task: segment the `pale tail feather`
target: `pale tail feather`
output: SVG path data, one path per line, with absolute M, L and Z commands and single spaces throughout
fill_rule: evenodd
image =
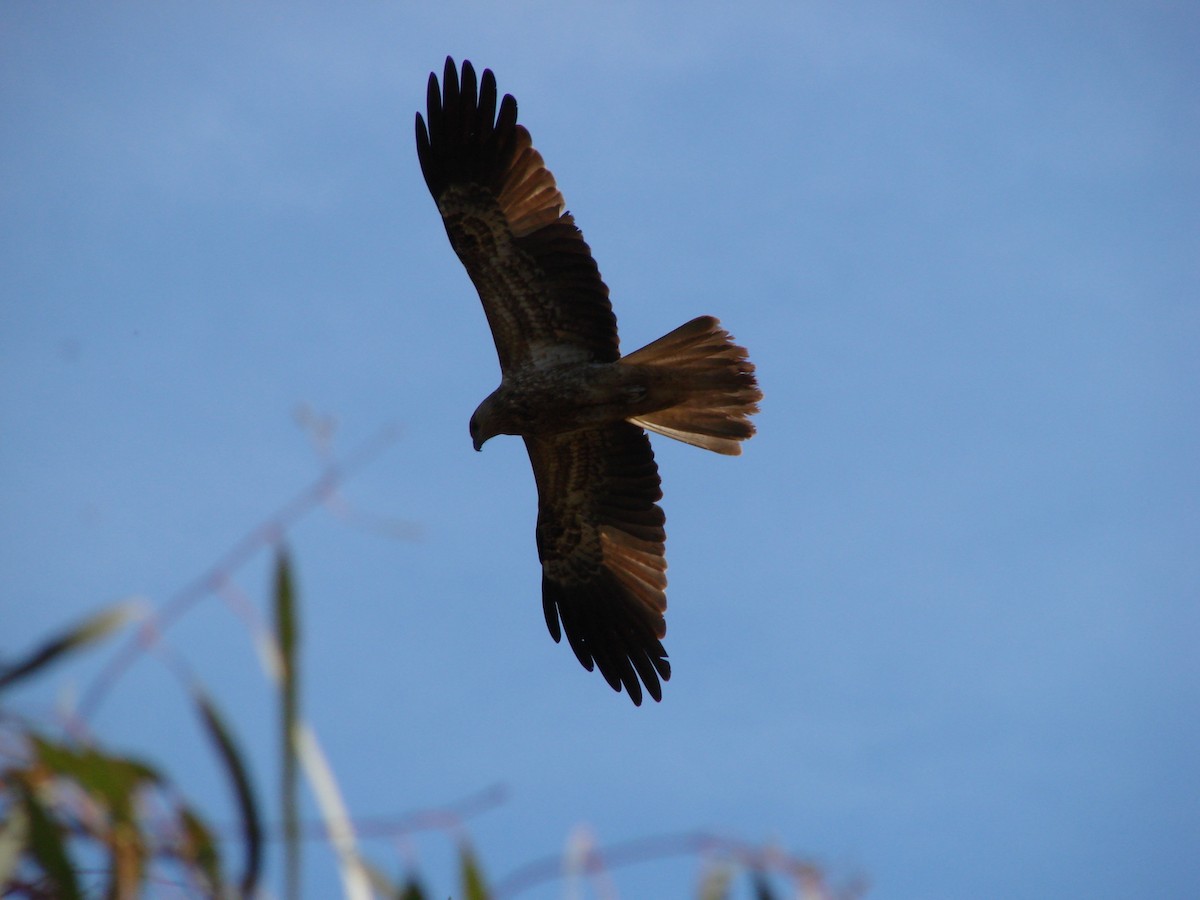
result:
M 683 325 L 661 338 L 623 358 L 622 362 L 667 368 L 679 375 L 688 392 L 683 401 L 669 408 L 630 419 L 632 423 L 651 431 L 722 454 L 740 455 L 740 443 L 756 433 L 748 417 L 758 411 L 758 402 L 762 396 L 745 349 L 735 344 L 731 336 L 713 316 L 702 316 Z

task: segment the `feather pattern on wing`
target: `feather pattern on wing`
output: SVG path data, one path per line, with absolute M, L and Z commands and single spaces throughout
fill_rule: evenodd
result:
M 543 567 L 543 605 L 548 628 L 557 642 L 564 632 L 579 661 L 590 671 L 596 666 L 614 690 L 623 686 L 635 704 L 642 703 L 642 686 L 656 701 L 661 699 L 661 682 L 670 679 L 670 665 L 660 639 L 665 636 L 666 578 L 664 515 L 657 502 L 661 497 L 660 479 L 648 438 L 639 427 L 620 422 L 610 426 L 555 435 L 525 438 L 539 492 L 537 544 Z
M 440 90 L 436 76 L 430 75 L 427 100 L 428 122 L 416 114 L 416 139 L 422 172 L 441 214 L 451 242 L 481 298 L 504 372 L 537 360 L 611 362 L 619 357 L 616 323 L 605 287 L 590 251 L 527 130 L 517 123 L 517 105 L 512 95 L 505 95 L 497 107 L 497 85 L 490 69 L 478 81 L 471 63 L 463 62 L 461 81 L 452 59 L 447 58 Z

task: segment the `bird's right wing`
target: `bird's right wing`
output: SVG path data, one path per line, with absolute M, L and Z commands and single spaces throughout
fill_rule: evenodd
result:
M 589 250 L 527 130 L 517 123 L 517 105 L 512 95 L 505 95 L 497 110 L 497 89 L 493 72 L 485 69 L 478 85 L 473 67 L 464 60 L 461 81 L 452 59 L 447 58 L 440 90 L 436 75 L 430 74 L 427 101 L 428 124 L 419 112 L 416 117 L 417 150 L 425 180 L 442 216 L 450 241 L 478 292 L 492 331 L 503 371 L 533 360 L 610 362 L 619 357 L 616 323 L 605 286 Z

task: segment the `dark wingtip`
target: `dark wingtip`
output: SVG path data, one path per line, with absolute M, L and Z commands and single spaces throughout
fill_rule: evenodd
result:
M 490 69 L 482 69 L 478 78 L 473 64 L 466 59 L 457 67 L 453 56 L 447 56 L 440 78 L 438 72 L 431 72 L 428 79 L 426 97 L 427 113 L 418 119 L 417 132 L 418 155 L 428 188 L 436 200 L 451 182 L 472 182 L 490 186 L 507 172 L 506 159 L 512 151 L 516 117 L 516 102 L 509 94 L 499 101 L 495 77 Z
M 436 73 L 431 72 L 427 81 L 426 103 L 429 113 L 431 122 L 441 108 L 441 95 L 440 88 Z
M 670 680 L 671 668 L 660 639 L 643 619 L 621 615 L 623 606 L 611 604 L 612 595 L 605 592 L 620 588 L 611 583 L 598 589 L 595 584 L 571 589 L 554 582 L 543 573 L 543 609 L 547 627 L 557 643 L 564 633 L 577 659 L 589 671 L 597 670 L 612 689 L 619 693 L 624 689 L 635 706 L 641 706 L 646 694 L 659 703 L 662 699 L 662 683 Z
M 543 609 L 546 625 L 553 639 L 557 643 L 561 642 L 562 635 L 556 603 L 553 598 L 554 590 L 547 585 L 548 579 L 543 571 L 543 582 L 542 586 L 543 600 Z

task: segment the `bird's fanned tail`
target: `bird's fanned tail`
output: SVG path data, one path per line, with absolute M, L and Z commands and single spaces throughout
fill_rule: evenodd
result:
M 736 343 L 715 317 L 701 315 L 648 345 L 622 358 L 621 363 L 664 368 L 683 384 L 686 399 L 668 408 L 628 419 L 634 424 L 651 431 L 725 455 L 740 455 L 742 443 L 756 432 L 748 417 L 758 412 L 758 403 L 762 398 L 747 351 Z

